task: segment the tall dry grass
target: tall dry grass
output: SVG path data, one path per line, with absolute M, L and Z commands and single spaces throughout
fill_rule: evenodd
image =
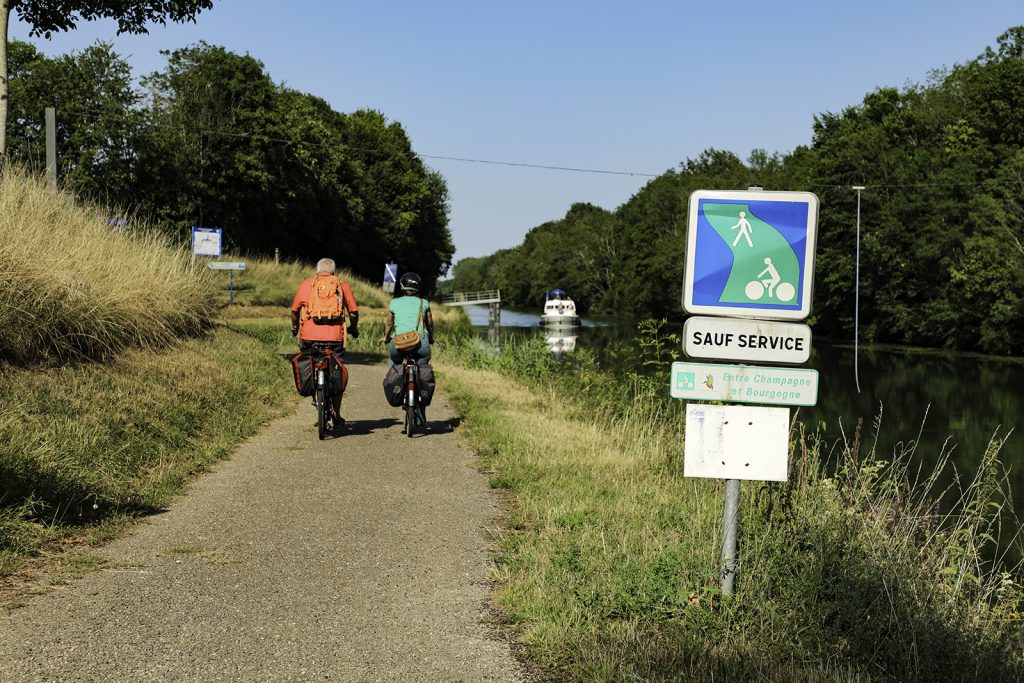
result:
M 0 179 L 0 358 L 20 364 L 57 363 L 72 360 L 109 358 L 127 347 L 161 347 L 183 336 L 195 335 L 207 327 L 217 308 L 214 279 L 198 264 L 191 264 L 188 254 L 161 236 L 135 223 L 112 230 L 102 209 L 81 204 L 66 195 L 50 191 L 41 180 L 15 168 L 5 168 Z

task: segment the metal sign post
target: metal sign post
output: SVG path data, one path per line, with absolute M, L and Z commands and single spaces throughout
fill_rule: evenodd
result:
M 212 270 L 229 270 L 229 304 L 233 304 L 233 273 L 237 270 L 245 270 L 245 262 L 235 262 L 213 261 L 208 263 L 208 268 Z
M 723 512 L 723 525 L 720 561 L 720 589 L 724 598 L 733 596 L 736 568 L 737 543 L 740 489 L 740 479 L 727 479 L 725 485 L 725 494 Z
M 55 108 L 51 107 L 46 107 L 44 111 L 45 117 L 46 173 L 45 173 L 48 186 L 53 191 L 57 191 L 57 169 Z

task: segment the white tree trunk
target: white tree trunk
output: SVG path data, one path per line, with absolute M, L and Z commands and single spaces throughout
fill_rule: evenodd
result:
M 9 0 L 0 0 L 0 164 L 4 162 L 6 151 L 6 130 L 8 114 L 8 69 L 7 64 L 8 30 L 9 18 L 11 10 Z

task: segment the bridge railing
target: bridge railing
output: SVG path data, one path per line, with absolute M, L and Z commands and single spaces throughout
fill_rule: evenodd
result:
M 500 303 L 500 290 L 486 290 L 474 292 L 457 292 L 449 294 L 445 294 L 441 296 L 441 303 L 448 305 L 482 304 L 487 303 Z

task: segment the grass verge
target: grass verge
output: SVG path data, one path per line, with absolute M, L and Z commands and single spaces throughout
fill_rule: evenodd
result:
M 665 400 L 661 383 L 601 374 L 583 354 L 567 363 L 554 363 L 540 340 L 507 347 L 498 355 L 469 340 L 442 353 L 441 384 L 465 416 L 465 430 L 492 477 L 492 486 L 509 491 L 512 502 L 495 567 L 499 605 L 519 628 L 528 652 L 559 680 L 1021 680 L 1024 675 L 1022 596 L 1015 571 L 1004 571 L 983 558 L 998 532 L 1005 480 L 998 459 L 1000 439 L 992 440 L 979 475 L 965 486 L 958 512 L 939 518 L 932 514 L 935 476 L 916 480 L 907 453 L 886 457 L 862 450 L 857 437 L 827 467 L 819 440 L 794 429 L 789 483 L 745 482 L 741 507 L 741 551 L 735 597 L 724 600 L 717 588 L 722 482 L 682 477 L 683 436 L 679 406 Z
M 109 364 L 88 364 L 45 371 L 4 365 L 0 374 L 0 439 L 3 444 L 0 477 L 4 484 L 0 513 L 0 576 L 18 570 L 25 558 L 62 539 L 77 538 L 83 542 L 104 541 L 124 527 L 126 519 L 158 509 L 183 490 L 192 475 L 206 470 L 267 420 L 282 413 L 292 391 L 287 364 L 260 340 L 219 326 L 205 338 L 187 341 L 161 351 L 130 351 Z

